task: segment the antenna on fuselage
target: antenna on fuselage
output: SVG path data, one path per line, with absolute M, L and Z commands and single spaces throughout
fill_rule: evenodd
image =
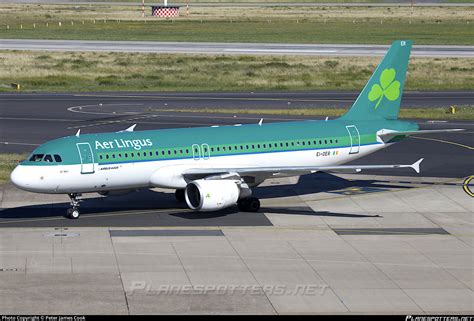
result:
M 263 118 L 261 118 L 258 124 L 260 126 L 261 126 L 263 122 Z
M 80 135 L 80 133 L 81 129 L 78 129 L 77 133 L 74 135 L 77 137 L 81 136 Z

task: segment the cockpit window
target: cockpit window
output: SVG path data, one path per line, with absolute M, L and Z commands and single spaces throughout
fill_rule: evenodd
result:
M 40 162 L 43 158 L 44 154 L 34 154 L 30 157 L 29 161 L 36 162 Z
M 55 161 L 58 162 L 62 162 L 62 159 L 60 155 L 55 154 L 54 157 Z
M 53 160 L 52 156 L 48 154 L 48 155 L 45 156 L 43 160 L 46 162 L 53 162 Z

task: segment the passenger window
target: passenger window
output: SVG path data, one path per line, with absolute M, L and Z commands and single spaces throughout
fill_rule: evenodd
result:
M 62 162 L 62 159 L 60 155 L 55 154 L 54 157 L 55 161 L 58 162 Z M 102 160 L 102 155 L 100 155 L 100 156 Z
M 106 159 L 109 159 L 109 155 L 106 155 Z
M 52 156 L 48 154 L 48 155 L 45 156 L 43 160 L 46 162 L 53 162 L 53 160 Z

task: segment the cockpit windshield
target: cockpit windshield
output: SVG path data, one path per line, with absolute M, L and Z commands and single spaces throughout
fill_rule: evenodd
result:
M 56 154 L 52 155 L 48 154 L 33 154 L 29 159 L 30 162 L 41 162 L 54 163 L 52 162 L 61 163 L 62 161 L 62 160 L 61 156 Z

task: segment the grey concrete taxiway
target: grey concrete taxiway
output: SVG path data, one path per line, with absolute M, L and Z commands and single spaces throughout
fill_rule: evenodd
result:
M 303 44 L 254 43 L 209 43 L 187 42 L 161 42 L 139 41 L 96 41 L 74 40 L 40 40 L 18 39 L 0 39 L 0 49 L 19 50 L 54 51 L 94 51 L 127 52 L 172 53 L 203 54 L 222 54 L 283 55 L 320 55 L 343 56 L 384 56 L 389 46 L 381 45 Z M 412 50 L 412 55 L 422 57 L 474 57 L 474 46 L 415 45 Z
M 461 189 L 462 180 L 388 177 L 355 175 L 333 176 L 321 173 L 300 178 L 270 180 L 254 191 L 263 200 L 260 213 L 239 213 L 236 208 L 214 213 L 191 213 L 175 202 L 170 191 L 158 190 L 108 198 L 88 196 L 83 203 L 84 213 L 80 219 L 72 221 L 61 217 L 67 206 L 67 197 L 36 195 L 19 191 L 8 184 L 0 188 L 0 299 L 0 311 L 5 314 L 281 314 L 305 313 L 342 314 L 348 313 L 443 314 L 474 314 L 474 240 L 473 199 Z

